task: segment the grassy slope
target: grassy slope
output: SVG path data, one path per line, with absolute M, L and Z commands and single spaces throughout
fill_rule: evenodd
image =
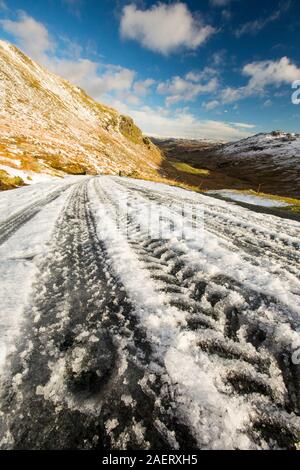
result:
M 124 175 L 130 175 L 135 170 L 139 175 L 149 177 L 159 175 L 163 157 L 159 149 L 146 138 L 130 117 L 121 115 L 115 110 L 95 101 L 84 92 L 60 77 L 51 73 L 37 64 L 15 47 L 0 40 L 0 76 L 4 94 L 0 118 L 0 165 L 30 173 L 40 173 L 56 176 L 64 176 L 64 174 L 93 174 L 102 173 L 117 174 L 121 170 Z M 0 179 L 2 188 L 8 188 L 7 175 L 2 173 Z
M 199 191 L 229 189 L 246 194 L 258 196 L 263 198 L 272 199 L 275 201 L 281 201 L 290 205 L 279 209 L 281 210 L 300 214 L 300 200 L 293 198 L 258 192 L 256 190 L 249 188 L 249 183 L 238 179 L 229 177 L 219 172 L 206 169 L 197 168 L 189 164 L 177 161 L 173 159 L 170 162 L 178 171 L 186 176 L 186 185 L 184 182 L 180 185 L 189 189 Z M 197 187 L 195 187 L 195 177 L 199 179 L 199 183 Z M 192 180 L 190 176 L 193 176 Z
M 4 170 L 0 170 L 0 191 L 3 190 L 14 189 L 25 185 L 24 181 L 19 176 L 15 177 L 11 176 Z
M 197 176 L 197 170 L 200 170 L 199 176 L 199 180 L 203 180 L 203 189 L 235 189 L 261 191 L 268 194 L 292 198 L 299 200 L 299 170 L 293 166 L 284 168 L 280 168 L 271 162 L 269 156 L 263 155 L 258 159 L 254 156 L 251 158 L 239 159 L 239 164 L 235 164 L 234 158 L 229 155 L 221 155 L 218 153 L 222 146 L 214 143 L 198 141 L 191 141 L 183 139 L 153 139 L 154 143 L 163 151 L 168 161 L 174 165 L 178 169 L 192 176 Z M 209 170 L 209 176 L 205 177 L 203 170 Z
M 178 161 L 175 159 L 169 159 L 169 163 L 177 170 L 178 176 L 182 182 L 197 189 L 202 191 L 218 189 L 254 189 L 249 183 L 240 179 L 228 176 L 216 171 L 205 168 L 200 168 L 187 163 Z

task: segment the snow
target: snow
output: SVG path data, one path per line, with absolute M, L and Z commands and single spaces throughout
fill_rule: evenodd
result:
M 119 358 L 114 374 L 123 377 L 132 362 L 147 362 L 137 386 L 145 393 L 152 384 L 162 384 L 154 399 L 156 409 L 162 414 L 167 400 L 179 423 L 184 424 L 201 449 L 266 449 L 279 446 L 260 436 L 255 440 L 249 430 L 262 416 L 278 416 L 282 429 L 300 433 L 299 416 L 286 410 L 286 385 L 276 358 L 283 353 L 293 354 L 300 343 L 300 288 L 299 269 L 300 223 L 264 214 L 259 214 L 221 200 L 161 184 L 127 178 L 102 176 L 95 178 L 79 178 L 79 189 L 86 183 L 88 201 L 85 206 L 94 215 L 97 238 L 105 248 L 107 281 L 110 294 L 116 289 L 111 279 L 117 278 L 133 308 L 130 316 L 135 318 L 137 332 L 140 327 L 152 349 L 149 355 L 132 341 L 136 331 L 130 330 L 126 312 L 118 311 L 120 324 L 113 335 Z M 25 314 L 34 287 L 43 295 L 44 278 L 38 274 L 42 261 L 58 241 L 51 238 L 59 217 L 69 202 L 70 187 L 16 231 L 0 248 L 0 304 L 0 368 L 5 376 L 6 358 L 22 338 L 22 321 L 29 321 Z M 35 388 L 37 396 L 51 402 L 62 412 L 65 408 L 98 417 L 102 406 L 101 399 L 77 399 L 70 393 L 65 378 L 67 365 L 74 375 L 85 369 L 90 346 L 99 342 L 99 330 L 85 330 L 83 320 L 76 330 L 75 346 L 65 354 L 60 350 L 57 356 L 47 328 L 40 328 L 39 334 L 47 342 L 49 378 Z M 132 414 L 131 431 L 123 430 L 119 415 L 106 415 L 104 426 L 114 445 L 119 449 L 129 445 L 132 433 L 140 448 L 149 448 L 146 424 L 134 414 L 140 398 L 129 393 L 125 380 L 119 398 Z M 11 214 L 17 214 L 35 201 L 77 180 L 72 178 L 58 182 L 49 182 L 0 194 L 1 219 L 5 221 Z M 92 277 L 84 277 L 85 272 L 75 272 L 80 261 L 75 258 L 72 273 L 85 280 L 84 288 L 91 291 L 91 303 L 104 295 L 95 283 L 97 267 L 90 266 Z M 178 434 L 156 415 L 155 426 L 174 449 L 179 447 Z M 65 303 L 54 313 L 57 328 L 68 325 L 70 309 Z M 239 393 L 232 383 L 239 384 L 239 380 L 249 381 L 257 387 L 253 393 Z M 247 338 L 262 331 L 267 338 L 260 348 Z M 239 326 L 235 334 L 234 325 L 228 324 L 229 312 L 238 312 Z M 64 230 L 72 230 L 78 219 L 87 217 L 82 209 Z M 80 224 L 75 236 L 88 249 L 87 233 L 80 234 Z M 200 298 L 193 296 L 195 286 L 204 284 L 206 290 Z M 57 252 L 59 257 L 71 256 L 72 251 L 67 243 L 65 252 Z M 99 312 L 102 321 L 108 321 L 111 311 Z M 26 378 L 15 375 L 14 384 L 19 387 Z M 125 336 L 122 331 L 123 314 L 128 323 Z M 264 386 L 272 398 L 259 392 Z M 33 323 L 38 323 L 40 314 L 37 310 Z M 75 201 L 84 201 L 80 190 Z M 192 224 L 196 212 L 198 216 L 196 227 Z M 66 268 L 62 274 L 65 279 L 70 268 Z M 191 328 L 192 321 L 196 321 L 200 326 Z M 179 217 L 184 206 L 183 221 Z M 53 259 L 55 265 L 63 259 Z
M 121 115 L 116 111 L 98 103 L 67 81 L 45 69 L 5 42 L 0 41 L 0 67 L 2 74 L 0 90 L 1 110 L 1 156 L 18 156 L 26 170 L 48 174 L 55 172 L 64 175 L 63 167 L 68 164 L 81 164 L 88 173 L 105 172 L 116 175 L 120 169 L 129 174 L 137 167 L 146 175 L 153 173 L 152 169 L 160 166 L 162 158 L 158 150 L 143 144 L 142 135 L 140 144 L 134 143 L 120 132 Z M 34 178 L 30 171 L 16 174 L 29 183 L 28 176 Z M 9 161 L 0 158 L 0 162 L 9 167 Z M 15 165 L 12 159 L 11 163 L 13 172 Z
M 157 293 L 155 283 L 143 269 L 139 260 L 128 244 L 128 238 L 122 236 L 112 221 L 112 214 L 103 207 L 93 203 L 94 209 L 97 213 L 99 238 L 105 241 L 110 258 L 127 291 L 134 302 L 136 310 L 151 342 L 155 348 L 159 363 L 165 367 L 175 390 L 176 403 L 184 421 L 192 428 L 201 448 L 255 448 L 254 444 L 250 442 L 244 431 L 252 413 L 250 405 L 241 398 L 225 398 L 216 387 L 217 376 L 225 372 L 220 363 L 211 360 L 206 353 L 200 353 L 197 344 L 199 336 L 185 331 L 187 316 L 179 309 L 166 306 L 166 295 Z M 282 311 L 275 306 L 271 309 L 262 308 L 260 312 L 262 321 L 271 319 L 274 323 L 286 321 L 286 316 L 299 325 L 300 302 L 299 298 L 300 283 L 298 278 L 282 272 L 273 273 L 274 267 L 256 261 L 255 266 L 240 253 L 232 253 L 229 244 L 225 247 L 217 236 L 205 231 L 204 240 L 194 240 L 193 245 L 190 240 L 181 240 L 175 237 L 167 242 L 170 249 L 181 250 L 185 253 L 182 258 L 195 272 L 217 275 L 224 274 L 259 292 L 272 295 L 285 305 Z M 173 195 L 176 201 L 183 198 L 211 206 L 220 206 L 230 211 L 228 204 L 222 202 L 210 201 L 205 197 L 174 188 L 148 182 L 133 181 L 134 187 Z M 118 178 L 102 178 L 100 186 L 106 194 L 118 201 L 118 208 L 122 211 L 120 201 L 125 200 L 126 190 L 118 185 L 122 180 Z M 131 213 L 144 234 L 150 231 L 142 209 L 143 198 L 137 195 L 135 199 L 137 207 Z M 238 295 L 232 292 L 226 300 L 231 307 L 240 305 L 244 300 Z M 242 208 L 235 208 L 234 213 L 247 223 L 250 213 Z M 287 234 L 289 223 L 293 232 L 294 222 L 284 221 L 281 229 Z M 169 211 L 169 216 L 173 219 L 171 206 L 169 202 L 165 214 Z M 264 227 L 264 215 L 255 216 Z M 96 201 L 95 192 L 91 189 L 91 199 Z M 276 388 L 282 388 L 282 383 L 276 382 Z M 292 332 L 289 328 L 288 337 L 292 340 Z M 252 351 L 249 344 L 245 350 Z M 157 219 L 153 218 L 152 222 L 156 225 Z M 157 370 L 155 365 L 153 371 L 154 375 Z M 123 212 L 127 209 L 124 203 Z M 204 413 L 205 422 L 201 417 Z
M 229 244 L 227 250 L 220 242 L 220 238 L 209 231 L 204 232 L 205 238 L 204 242 L 199 238 L 195 251 L 181 241 L 176 239 L 176 231 L 174 241 L 170 239 L 170 243 L 176 249 L 180 248 L 186 251 L 186 256 L 194 267 L 208 272 L 223 273 L 226 265 L 226 274 L 258 290 L 275 296 L 288 304 L 293 310 L 293 304 L 298 310 L 300 301 L 292 292 L 300 292 L 300 283 L 298 279 L 283 272 L 278 278 L 277 265 L 271 266 L 266 264 L 261 260 L 261 266 L 257 266 L 254 274 L 253 266 L 242 257 L 242 253 L 232 252 Z M 203 202 L 209 209 L 213 207 L 228 208 L 228 219 L 233 223 L 239 214 L 239 224 L 244 225 L 250 230 L 258 230 L 258 222 L 262 223 L 260 229 L 269 221 L 277 224 L 273 230 L 266 227 L 266 233 L 270 232 L 270 237 L 286 239 L 285 243 L 290 245 L 296 243 L 299 247 L 299 223 L 285 220 L 280 222 L 271 216 L 251 213 L 245 209 L 229 206 L 224 202 L 217 202 L 206 197 L 186 192 L 177 188 L 171 188 L 167 186 L 145 182 L 135 181 L 136 186 L 162 191 L 167 190 L 178 201 L 181 196 L 188 198 L 196 203 Z M 148 227 L 140 202 L 135 215 L 139 224 L 147 231 Z M 115 186 L 114 190 L 119 201 L 123 200 L 121 195 L 117 194 L 118 188 Z M 292 235 L 289 236 L 288 226 L 290 226 Z M 112 186 L 112 180 L 108 179 L 108 185 Z M 200 254 L 198 251 L 199 247 L 203 249 Z M 152 223 L 158 222 L 154 217 Z M 172 212 L 172 207 L 166 210 Z M 293 227 L 297 227 L 294 233 Z M 152 230 L 156 232 L 155 226 Z M 277 232 L 281 227 L 281 232 Z
M 300 133 L 273 132 L 271 133 L 261 133 L 234 143 L 227 144 L 213 150 L 212 157 L 212 162 L 216 167 L 222 168 L 230 175 L 245 179 L 257 187 L 260 182 L 263 192 L 281 194 L 299 199 L 300 191 Z
M 234 155 L 237 161 L 243 160 L 249 156 L 253 156 L 257 158 L 257 164 L 259 165 L 260 157 L 269 156 L 272 163 L 281 168 L 288 168 L 292 171 L 299 171 L 300 167 L 300 134 L 293 133 L 289 134 L 284 132 L 278 133 L 264 133 L 258 134 L 234 143 L 227 144 L 218 151 L 222 155 Z
M 0 169 L 5 171 L 11 176 L 16 177 L 20 177 L 27 184 L 31 184 L 50 181 L 53 180 L 59 180 L 59 178 L 51 175 L 49 174 L 37 173 L 32 171 L 28 171 L 17 169 L 14 168 L 6 165 L 0 164 Z
M 16 159 L 12 158 L 8 158 L 4 157 L 0 154 L 1 161 L 6 161 L 8 163 L 13 163 L 13 165 L 17 165 L 18 167 L 21 166 L 22 163 L 21 160 Z M 11 149 L 10 150 L 11 153 L 16 153 L 16 151 Z M 11 169 L 11 167 L 8 168 Z
M 255 205 L 263 207 L 287 207 L 290 205 L 282 201 L 275 200 L 270 198 L 263 197 L 234 191 L 226 190 L 215 190 L 213 191 L 208 191 L 208 194 L 217 195 L 227 198 L 231 200 L 240 202 L 244 202 L 248 204 Z
M 178 391 L 180 398 L 179 407 L 192 428 L 203 448 L 216 449 L 233 449 L 235 445 L 239 448 L 251 448 L 251 443 L 241 432 L 246 423 L 250 409 L 244 406 L 241 400 L 237 399 L 232 399 L 230 405 L 227 399 L 220 394 L 215 385 L 215 375 L 211 370 L 212 365 L 205 354 L 199 354 L 195 357 L 191 356 L 190 348 L 183 352 L 178 347 L 168 350 L 165 361 L 167 370 L 171 379 Z M 199 417 L 203 412 L 205 409 L 205 423 L 199 422 Z M 191 344 L 195 344 L 195 338 L 189 338 Z
M 21 187 L 15 190 L 7 191 L 0 191 L 0 222 L 17 213 L 36 201 L 42 199 L 58 189 L 78 181 L 79 179 L 83 179 L 86 177 L 73 177 L 71 176 L 63 178 L 49 178 L 45 175 L 41 175 L 36 174 L 37 182 L 29 186 Z M 41 182 L 37 179 L 41 176 Z
M 47 251 L 46 243 L 49 239 L 59 213 L 66 201 L 70 190 L 67 190 L 63 195 L 51 203 L 29 222 L 20 228 L 7 242 L 0 246 L 0 280 L 1 284 L 0 295 L 0 303 L 1 307 L 0 316 L 0 376 L 4 365 L 6 357 L 14 346 L 14 340 L 17 336 L 23 320 L 23 309 L 26 304 L 29 295 L 33 284 L 36 272 L 36 267 Z M 9 196 L 17 196 L 17 191 L 0 193 L 3 199 L 10 200 Z M 11 205 L 5 206 L 8 214 L 11 210 Z M 32 191 L 22 191 L 22 193 L 29 193 L 32 197 Z M 22 208 L 25 201 L 18 207 Z

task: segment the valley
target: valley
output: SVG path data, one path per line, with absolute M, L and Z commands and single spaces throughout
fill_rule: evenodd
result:
M 227 189 L 252 191 L 300 200 L 300 135 L 287 133 L 279 131 L 275 131 L 271 133 L 258 134 L 240 141 L 227 144 L 207 141 L 196 140 L 192 141 L 185 139 L 162 139 L 152 138 L 153 142 L 161 149 L 169 162 L 179 170 L 187 174 L 189 178 L 194 178 L 198 170 L 198 183 L 202 189 L 210 190 Z

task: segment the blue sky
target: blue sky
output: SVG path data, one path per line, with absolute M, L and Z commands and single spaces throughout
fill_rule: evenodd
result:
M 34 59 L 83 88 L 97 100 L 108 104 L 133 117 L 145 133 L 154 135 L 231 140 L 235 140 L 254 133 L 279 129 L 299 131 L 300 107 L 291 103 L 292 83 L 300 78 L 300 0 L 215 0 L 175 1 L 69 0 L 0 0 L 0 37 L 14 43 Z

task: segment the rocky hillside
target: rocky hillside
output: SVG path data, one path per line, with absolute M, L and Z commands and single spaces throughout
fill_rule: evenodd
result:
M 135 125 L 131 118 L 120 115 L 117 111 L 97 103 L 82 90 L 48 71 L 34 62 L 14 46 L 0 40 L 0 184 L 3 188 L 21 184 L 22 180 L 28 182 L 52 176 L 61 176 L 65 174 L 96 174 L 104 173 L 115 174 L 121 172 L 127 175 L 138 174 L 143 177 L 149 177 L 159 172 L 164 162 L 160 151 L 142 133 Z
M 243 174 L 243 178 L 260 185 L 263 191 L 286 196 L 291 196 L 300 198 L 300 134 L 293 134 L 280 131 L 275 131 L 271 133 L 263 133 L 247 138 L 235 143 L 225 145 L 216 152 L 216 156 L 210 161 L 227 172 L 231 172 L 234 176 Z
M 245 189 L 255 189 L 259 187 L 262 192 L 293 197 L 300 199 L 300 134 L 293 134 L 280 131 L 275 131 L 271 133 L 261 133 L 234 143 L 221 144 L 199 141 L 194 141 L 192 145 L 190 141 L 176 140 L 161 142 L 155 141 L 165 153 L 169 161 L 174 159 L 191 164 L 196 168 L 205 168 L 231 178 L 238 178 L 243 184 Z

